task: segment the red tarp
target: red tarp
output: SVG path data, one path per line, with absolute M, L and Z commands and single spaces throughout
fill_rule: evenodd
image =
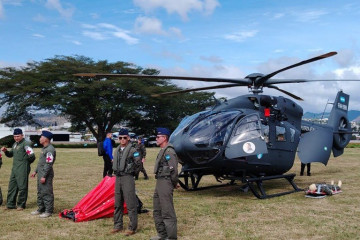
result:
M 114 213 L 114 203 L 115 181 L 116 177 L 110 177 L 106 176 L 97 186 L 86 195 L 70 210 L 65 210 L 59 214 L 59 218 L 67 218 L 72 219 L 76 222 L 87 221 L 100 218 L 108 217 L 112 217 Z M 124 202 L 124 213 L 127 213 L 126 205 Z

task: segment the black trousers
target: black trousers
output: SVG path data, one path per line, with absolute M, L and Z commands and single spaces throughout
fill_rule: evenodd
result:
M 310 173 L 311 163 L 305 164 L 301 163 L 301 174 L 303 174 L 305 169 L 305 166 L 307 166 L 307 174 L 309 174 Z
M 112 176 L 113 171 L 112 167 L 112 163 L 110 158 L 106 153 L 103 157 L 104 162 L 104 166 L 103 177 L 108 176 L 106 175 L 111 176 Z

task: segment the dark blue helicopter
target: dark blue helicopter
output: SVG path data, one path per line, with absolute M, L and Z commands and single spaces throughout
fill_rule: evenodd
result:
M 349 95 L 339 91 L 334 102 L 327 125 L 302 121 L 303 111 L 302 107 L 289 98 L 260 95 L 265 87 L 276 89 L 298 100 L 302 100 L 301 98 L 276 86 L 277 84 L 310 82 L 309 80 L 299 79 L 272 79 L 276 74 L 295 67 L 335 55 L 337 52 L 330 52 L 286 67 L 267 75 L 257 73 L 251 74 L 243 79 L 205 78 L 199 77 L 164 76 L 121 74 L 77 74 L 78 76 L 103 77 L 119 77 L 169 79 L 215 82 L 222 82 L 227 84 L 201 88 L 190 89 L 153 95 L 158 96 L 177 94 L 186 92 L 243 86 L 247 86 L 252 94 L 244 95 L 222 102 L 218 101 L 213 108 L 184 118 L 172 134 L 170 140 L 182 162 L 181 178 L 180 185 L 187 190 L 200 190 L 199 183 L 204 175 L 214 175 L 217 180 L 229 180 L 232 185 L 237 179 L 246 184 L 244 189 L 250 189 L 257 198 L 267 198 L 300 191 L 294 182 L 295 174 L 284 174 L 292 168 L 297 151 L 302 163 L 320 162 L 326 165 L 332 150 L 334 157 L 340 156 L 351 139 L 351 127 L 347 115 L 349 100 Z M 265 192 L 263 181 L 274 179 L 287 179 L 295 190 L 270 195 Z M 337 81 L 335 80 L 314 80 L 318 81 Z

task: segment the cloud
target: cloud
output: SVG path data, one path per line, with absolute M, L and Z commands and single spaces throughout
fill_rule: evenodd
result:
M 69 4 L 66 5 L 70 6 L 68 8 L 64 8 L 61 3 L 60 0 L 47 0 L 45 6 L 50 9 L 54 9 L 58 11 L 59 13 L 64 19 L 69 20 L 71 19 L 73 14 L 74 14 L 75 8 Z
M 76 45 L 82 45 L 82 43 L 76 40 L 72 40 L 71 42 Z
M 168 59 L 172 59 L 179 62 L 182 61 L 183 61 L 183 60 L 182 56 L 176 54 L 172 52 L 165 50 L 164 49 L 161 53 L 161 57 Z
M 135 21 L 135 27 L 134 25 L 135 32 L 139 33 L 155 35 L 169 36 L 173 36 L 180 39 L 183 39 L 182 33 L 180 29 L 175 27 L 170 27 L 167 31 L 163 29 L 162 23 L 159 19 L 155 18 L 145 17 L 138 17 Z
M 225 39 L 237 42 L 242 42 L 249 38 L 254 37 L 258 32 L 258 30 L 253 30 L 251 31 L 245 31 L 237 32 L 230 34 L 225 35 L 224 37 Z
M 200 59 L 206 61 L 213 63 L 219 63 L 223 62 L 223 59 L 219 58 L 221 57 L 215 56 L 200 56 Z
M 335 60 L 341 67 L 345 67 L 351 65 L 355 63 L 355 55 L 354 50 L 346 49 L 341 49 L 343 50 L 339 50 L 338 55 L 336 55 Z
M 133 0 L 134 4 L 138 6 L 147 12 L 151 12 L 158 8 L 163 8 L 170 14 L 175 13 L 181 16 L 182 20 L 188 20 L 188 13 L 191 11 L 198 11 L 204 13 L 205 15 L 209 15 L 221 4 L 216 0 L 183 0 L 179 1 L 159 0 Z
M 33 37 L 38 38 L 45 38 L 45 36 L 44 35 L 35 33 L 36 34 L 32 34 Z
M 82 34 L 87 37 L 89 37 L 95 40 L 104 40 L 108 38 L 102 33 L 98 32 L 87 31 L 83 31 Z
M 274 19 L 279 19 L 284 17 L 286 15 L 283 13 L 278 13 L 273 16 Z
M 86 29 L 91 29 L 89 30 L 84 30 L 82 33 L 84 36 L 89 37 L 95 40 L 104 40 L 114 38 L 112 37 L 123 39 L 127 44 L 132 45 L 136 44 L 140 41 L 138 39 L 131 36 L 129 31 L 122 29 L 112 24 L 104 23 L 98 23 L 100 24 L 93 25 L 87 24 L 83 24 L 82 27 Z
M 321 10 L 307 10 L 309 11 L 294 12 L 293 14 L 297 19 L 298 21 L 303 22 L 310 22 L 318 19 L 324 15 L 327 15 L 328 13 L 328 12 Z
M 5 17 L 3 5 L 1 0 L 0 1 L 0 19 Z
M 13 67 L 15 67 L 16 68 L 25 66 L 25 64 L 23 63 L 10 62 L 0 61 L 0 68 Z
M 166 35 L 166 33 L 162 28 L 162 22 L 156 18 L 144 17 L 138 17 L 135 21 L 135 31 L 140 33 L 151 34 L 162 35 Z
M 5 14 L 4 5 L 6 5 L 21 6 L 22 4 L 22 0 L 0 0 L 0 19 L 1 19 L 5 18 Z
M 41 14 L 37 14 L 37 15 L 33 17 L 33 21 L 38 22 L 46 22 L 46 18 L 42 15 Z

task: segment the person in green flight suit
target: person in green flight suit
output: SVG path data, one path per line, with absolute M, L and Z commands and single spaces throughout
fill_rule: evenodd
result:
M 137 227 L 138 223 L 137 212 L 137 199 L 135 191 L 135 182 L 134 175 L 137 165 L 141 160 L 141 156 L 134 146 L 130 143 L 130 139 L 129 134 L 127 129 L 120 129 L 118 138 L 119 138 L 120 145 L 115 149 L 113 161 L 113 169 L 116 176 L 115 189 L 115 199 L 114 222 L 114 227 L 111 233 L 123 232 L 123 206 L 125 201 L 128 212 L 129 220 L 129 224 L 128 228 L 125 232 L 125 236 L 129 236 L 135 234 Z
M 54 210 L 53 180 L 54 176 L 53 165 L 55 161 L 56 157 L 56 152 L 54 147 L 50 142 L 53 136 L 51 132 L 43 130 L 39 142 L 43 147 L 40 155 L 38 164 L 36 169 L 31 175 L 31 177 L 35 177 L 37 174 L 37 201 L 38 209 L 30 213 L 33 215 L 38 215 L 42 218 L 46 218 L 51 216 Z
M 0 186 L 0 207 L 2 205 L 3 201 L 2 193 L 1 188 Z M 0 169 L 2 165 L 2 156 L 0 151 Z
M 138 180 L 139 174 L 141 171 L 144 175 L 144 179 L 147 180 L 149 179 L 145 169 L 144 167 L 144 163 L 146 159 L 146 150 L 145 146 L 142 141 L 142 137 L 138 137 L 137 142 L 137 143 L 135 146 L 135 147 L 140 154 L 141 156 L 141 161 L 136 165 L 138 166 L 135 170 L 135 180 Z
M 13 145 L 11 150 L 9 150 L 5 147 L 0 148 L 5 154 L 9 158 L 13 157 L 13 164 L 10 177 L 8 191 L 6 209 L 16 209 L 19 211 L 23 210 L 26 206 L 26 203 L 28 195 L 28 178 L 30 171 L 30 165 L 35 159 L 35 155 L 33 150 L 30 146 L 29 142 L 25 141 L 23 133 L 20 128 L 15 128 L 13 134 L 15 142 Z
M 173 192 L 175 188 L 178 188 L 178 164 L 179 160 L 175 152 L 174 148 L 169 142 L 170 131 L 166 128 L 157 128 L 157 138 L 156 136 L 157 145 L 161 147 L 161 149 L 157 156 L 154 168 L 155 178 L 157 179 L 153 200 L 153 217 L 158 235 L 150 239 L 152 240 L 177 239 L 177 220 L 173 202 Z

